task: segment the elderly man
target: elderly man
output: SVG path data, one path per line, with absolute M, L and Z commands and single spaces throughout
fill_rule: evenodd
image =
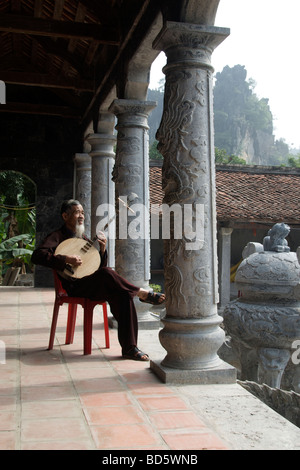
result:
M 134 301 L 136 295 L 141 301 L 157 305 L 165 301 L 165 294 L 152 293 L 133 285 L 119 275 L 112 269 L 107 267 L 106 238 L 102 232 L 98 240 L 101 257 L 101 265 L 94 273 L 79 279 L 67 279 L 60 277 L 64 288 L 70 296 L 88 298 L 94 300 L 105 301 L 109 303 L 111 311 L 118 323 L 118 336 L 123 358 L 145 361 L 149 360 L 148 355 L 139 350 L 137 346 L 138 327 L 137 316 Z M 82 259 L 78 254 L 70 255 L 55 254 L 56 247 L 66 239 L 84 236 L 84 211 L 79 201 L 73 199 L 62 202 L 61 213 L 64 223 L 61 228 L 51 233 L 33 253 L 32 258 L 32 263 L 47 266 L 61 273 L 68 264 L 75 267 L 82 265 Z

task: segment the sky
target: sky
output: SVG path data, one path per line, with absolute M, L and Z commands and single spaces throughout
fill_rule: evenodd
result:
M 212 56 L 212 64 L 216 73 L 221 72 L 226 65 L 232 67 L 238 64 L 244 65 L 248 73 L 246 79 L 252 78 L 256 84 L 254 91 L 259 98 L 268 98 L 270 107 L 273 117 L 274 134 L 276 139 L 283 139 L 291 148 L 300 149 L 300 61 L 299 54 L 300 36 L 299 32 L 300 10 L 300 0 L 220 0 L 215 26 L 230 28 L 231 34 L 214 52 Z M 155 89 L 164 75 L 161 70 L 167 61 L 163 52 L 152 65 L 150 79 L 150 88 Z

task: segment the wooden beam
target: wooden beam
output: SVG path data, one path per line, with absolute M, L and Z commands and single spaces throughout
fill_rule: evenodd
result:
M 21 15 L 9 14 L 0 14 L 0 31 L 21 34 L 44 36 L 52 37 L 54 38 L 59 37 L 67 39 L 71 39 L 94 40 L 101 44 L 110 45 L 119 45 L 119 39 L 116 31 L 113 27 L 105 26 L 99 24 L 87 23 L 71 22 L 30 17 Z
M 82 71 L 83 63 L 82 59 L 80 59 L 73 54 L 69 52 L 66 46 L 67 43 L 61 39 L 54 41 L 49 38 L 41 37 L 36 36 L 31 43 L 38 43 L 49 56 L 56 56 L 67 62 L 80 74 Z M 93 41 L 91 44 L 95 44 Z M 1 60 L 0 63 L 1 66 Z
M 48 74 L 34 73 L 26 72 L 22 72 L 0 71 L 0 80 L 4 81 L 7 84 L 21 85 L 32 86 L 36 86 L 50 88 L 56 88 L 69 89 L 84 92 L 94 92 L 94 82 L 90 80 L 62 78 L 58 76 L 55 77 Z
M 57 116 L 70 119 L 75 119 L 79 120 L 80 116 L 79 113 L 72 108 L 64 106 L 55 106 L 42 104 L 22 103 L 11 102 L 4 105 L 0 105 L 0 113 L 28 114 L 41 115 Z
M 35 0 L 34 3 L 34 16 L 36 17 L 40 17 L 42 16 L 42 12 L 43 2 L 42 0 Z
M 64 5 L 65 0 L 55 0 L 54 10 L 53 19 L 60 19 L 63 11 Z

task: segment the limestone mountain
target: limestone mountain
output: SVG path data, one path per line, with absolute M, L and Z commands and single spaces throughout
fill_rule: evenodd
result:
M 215 146 L 226 150 L 229 155 L 236 155 L 244 159 L 248 164 L 269 165 L 281 164 L 282 160 L 289 152 L 288 145 L 282 140 L 276 141 L 273 132 L 273 117 L 267 98 L 259 99 L 254 92 L 255 83 L 252 79 L 246 80 L 247 76 L 247 72 L 244 66 L 240 65 L 232 67 L 226 66 L 223 71 L 216 74 L 216 80 L 214 88 L 214 114 L 215 136 Z
M 234 155 L 243 159 L 249 164 L 264 165 L 279 165 L 288 159 L 289 149 L 283 139 L 275 140 L 273 133 L 273 117 L 267 98 L 259 99 L 255 93 L 255 81 L 250 78 L 247 82 L 247 71 L 243 65 L 237 65 L 233 67 L 226 66 L 223 71 L 216 74 L 214 90 L 214 115 L 215 137 L 215 146 L 226 151 L 228 155 Z M 158 105 L 149 117 L 150 132 L 150 147 L 155 140 L 156 131 L 159 126 L 163 109 L 163 88 L 148 91 L 148 100 L 157 101 Z

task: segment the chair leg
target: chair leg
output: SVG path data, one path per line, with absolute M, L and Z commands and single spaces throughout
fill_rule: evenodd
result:
M 65 344 L 72 344 L 74 339 L 75 326 L 76 322 L 77 310 L 77 304 L 69 304 L 68 309 L 68 316 L 66 334 Z
M 54 340 L 56 329 L 58 316 L 59 310 L 60 305 L 59 304 L 56 300 L 54 306 L 53 311 L 52 322 L 51 326 L 50 335 L 49 341 L 48 350 L 52 350 L 53 348 Z
M 92 342 L 92 335 L 93 315 L 93 307 L 91 306 L 87 303 L 84 309 L 84 355 L 90 355 L 92 347 L 91 348 Z
M 107 307 L 106 303 L 104 303 L 102 304 L 103 314 L 104 326 L 105 338 L 106 348 L 109 349 L 110 347 L 109 329 L 108 322 L 107 311 Z

